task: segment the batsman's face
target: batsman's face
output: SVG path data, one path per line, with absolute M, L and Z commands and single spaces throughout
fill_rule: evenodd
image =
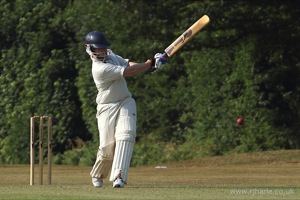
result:
M 106 59 L 107 57 L 107 48 L 96 48 L 98 49 L 93 49 L 93 51 L 94 55 L 100 58 L 102 58 Z

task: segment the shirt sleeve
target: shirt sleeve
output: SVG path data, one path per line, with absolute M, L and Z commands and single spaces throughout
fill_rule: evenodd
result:
M 93 66 L 93 77 L 96 84 L 103 83 L 120 79 L 123 77 L 123 73 L 126 66 L 115 65 L 107 63 L 94 63 L 95 66 Z
M 123 66 L 108 64 L 107 65 L 103 73 L 103 76 L 101 78 L 102 82 L 107 82 L 122 78 L 123 76 L 123 74 L 125 67 Z
M 104 62 L 93 61 L 93 68 L 92 73 L 93 71 L 93 77 L 96 84 L 105 83 L 123 78 L 123 73 L 125 69 L 128 65 L 129 60 L 125 59 L 120 56 L 115 54 L 110 50 L 110 58 L 108 62 L 102 63 Z

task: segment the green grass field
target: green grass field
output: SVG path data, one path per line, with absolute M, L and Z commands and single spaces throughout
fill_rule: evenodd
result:
M 138 167 L 130 169 L 128 183 L 124 189 L 113 189 L 111 183 L 105 180 L 103 188 L 94 188 L 91 184 L 89 174 L 91 167 L 64 166 L 53 165 L 53 169 L 52 186 L 44 185 L 42 186 L 38 185 L 38 167 L 36 167 L 35 181 L 36 185 L 32 186 L 29 185 L 29 165 L 0 165 L 1 174 L 0 179 L 0 200 L 52 199 L 77 200 L 82 199 L 86 200 L 95 199 L 111 199 L 115 200 L 120 199 L 136 200 L 147 199 L 155 200 L 166 199 L 174 199 L 178 200 L 189 199 L 233 199 L 285 199 L 300 199 L 300 150 L 293 150 L 291 151 L 277 151 L 260 153 L 244 154 L 239 154 L 201 159 L 197 160 L 172 163 L 157 164 L 157 166 L 164 166 L 167 168 L 156 168 L 156 166 Z M 48 167 L 44 166 L 44 179 L 46 185 L 47 179 L 46 172 Z

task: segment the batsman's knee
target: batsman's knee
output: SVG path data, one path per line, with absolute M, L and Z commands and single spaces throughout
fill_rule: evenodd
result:
M 116 134 L 115 137 L 116 141 L 127 141 L 135 143 L 136 133 L 133 131 L 127 131 L 125 132 Z
M 104 147 L 99 147 L 98 154 L 97 152 L 97 157 L 98 157 L 102 160 L 112 160 L 114 155 L 115 143 L 112 143 Z

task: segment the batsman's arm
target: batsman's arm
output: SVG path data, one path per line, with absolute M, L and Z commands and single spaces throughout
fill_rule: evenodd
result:
M 143 73 L 148 70 L 152 68 L 152 60 L 150 59 L 148 60 L 144 63 L 129 62 L 127 67 L 125 69 L 123 73 L 124 78 L 125 77 L 132 76 Z

